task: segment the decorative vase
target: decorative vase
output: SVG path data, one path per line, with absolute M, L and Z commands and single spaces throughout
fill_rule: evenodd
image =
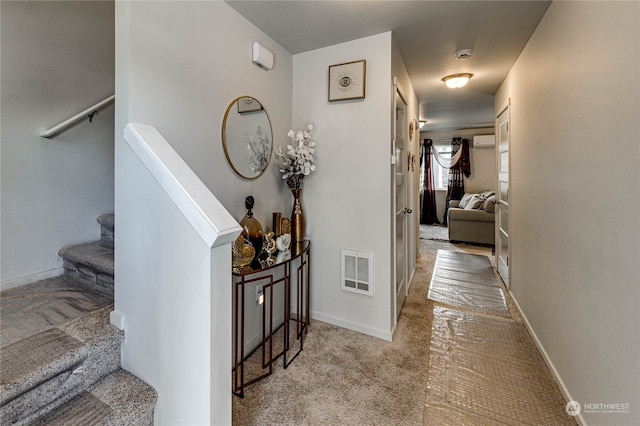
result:
M 262 251 L 264 234 L 263 229 L 260 223 L 253 215 L 252 209 L 254 205 L 254 199 L 252 196 L 248 196 L 245 200 L 245 206 L 247 209 L 247 213 L 240 223 L 243 230 L 241 235 L 253 245 L 255 253 L 254 260 L 255 261 Z
M 304 215 L 301 203 L 301 189 L 291 189 L 294 199 L 291 217 L 291 241 L 294 243 L 300 242 L 304 240 Z

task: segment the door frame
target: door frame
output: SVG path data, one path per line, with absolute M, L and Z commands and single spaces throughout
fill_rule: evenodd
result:
M 391 290 L 393 303 L 394 319 L 394 329 L 397 324 L 400 312 L 408 291 L 408 246 L 407 242 L 408 228 L 408 221 L 405 212 L 399 213 L 404 215 L 403 219 L 404 251 L 403 256 L 404 282 L 396 291 L 397 283 L 397 234 L 397 219 L 398 215 L 397 196 L 397 181 L 398 171 L 404 171 L 406 154 L 410 141 L 407 140 L 408 130 L 408 104 L 399 86 L 397 77 L 393 77 L 393 133 L 391 159 L 392 166 L 392 192 L 391 196 L 392 204 L 392 276 Z M 397 99 L 398 95 L 404 103 L 405 107 L 404 124 L 404 148 L 401 155 L 398 158 L 397 151 Z M 404 173 L 403 176 L 404 181 L 402 186 L 405 193 L 403 210 L 406 211 L 408 199 L 407 194 L 407 183 L 408 173 Z M 402 301 L 398 300 L 398 294 L 402 294 Z
M 500 109 L 496 117 L 496 166 L 497 170 L 495 234 L 495 258 L 496 268 L 508 290 L 510 288 L 511 274 L 511 243 L 510 222 L 509 218 L 511 201 L 509 194 L 511 167 L 510 154 L 511 130 L 510 113 L 511 99 L 509 98 L 506 105 Z M 502 171 L 501 155 L 506 151 L 507 166 L 506 171 Z M 506 258 L 502 256 L 501 242 L 506 241 Z M 506 123 L 506 141 L 503 141 L 503 133 L 501 125 Z M 503 193 L 502 182 L 506 182 L 506 193 Z M 502 227 L 503 218 L 506 218 L 506 229 Z

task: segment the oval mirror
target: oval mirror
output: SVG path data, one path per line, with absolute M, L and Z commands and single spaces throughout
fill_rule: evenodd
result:
M 222 129 L 222 141 L 227 161 L 236 174 L 247 179 L 255 179 L 261 175 L 268 166 L 272 152 L 272 130 L 269 118 L 261 103 L 255 98 L 248 96 L 243 96 L 234 100 L 227 109 L 224 117 Z

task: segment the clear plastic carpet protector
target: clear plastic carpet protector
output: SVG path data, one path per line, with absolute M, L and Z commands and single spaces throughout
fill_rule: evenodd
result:
M 576 424 L 574 419 L 564 412 L 565 403 L 545 363 L 523 325 L 515 321 L 475 314 L 436 306 L 434 312 L 430 350 L 429 377 L 424 418 L 430 425 L 459 425 L 463 424 L 484 425 L 507 424 L 553 425 Z
M 500 283 L 494 272 L 489 259 L 485 256 L 449 251 L 439 250 L 428 294 L 429 299 L 446 305 L 482 313 L 510 317 Z
M 427 398 L 424 415 L 426 425 L 576 425 L 575 420 L 564 412 L 565 402 L 548 368 L 531 337 L 522 323 L 511 318 L 502 288 L 487 256 L 439 250 L 428 294 L 429 299 L 446 306 L 434 306 L 429 360 Z

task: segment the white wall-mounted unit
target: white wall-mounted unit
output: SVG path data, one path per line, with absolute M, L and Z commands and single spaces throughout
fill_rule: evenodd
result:
M 373 253 L 342 249 L 342 254 L 341 277 L 342 275 L 341 285 L 342 289 L 360 294 L 373 295 Z
M 491 147 L 495 146 L 495 135 L 477 135 L 473 137 L 473 148 L 480 148 Z
M 264 69 L 269 70 L 273 68 L 274 56 L 272 52 L 258 42 L 254 42 L 252 50 L 252 61 L 259 66 Z

